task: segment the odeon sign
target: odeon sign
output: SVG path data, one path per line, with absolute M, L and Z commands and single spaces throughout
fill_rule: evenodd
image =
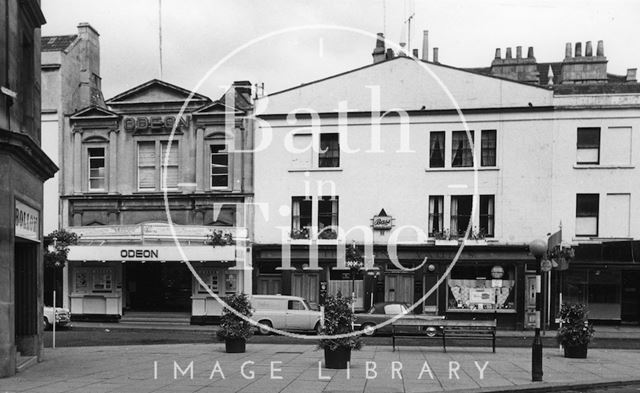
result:
M 159 253 L 158 249 L 122 249 L 120 252 L 120 256 L 123 258 L 155 258 L 155 259 L 159 258 Z

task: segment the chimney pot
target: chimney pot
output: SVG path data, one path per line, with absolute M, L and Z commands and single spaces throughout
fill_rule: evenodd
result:
M 516 57 L 517 59 L 521 59 L 522 57 L 522 46 L 517 46 L 516 49 Z
M 513 48 L 510 47 L 506 48 L 506 59 L 512 59 L 512 49 Z
M 438 47 L 434 47 L 433 50 L 433 63 L 439 63 L 438 55 L 439 53 Z
M 415 48 L 412 50 L 412 54 L 414 58 L 419 58 L 419 55 L 418 50 L 419 49 Z
M 571 58 L 572 56 L 572 44 L 569 42 L 567 42 L 565 46 L 565 58 Z
M 382 33 L 377 33 L 376 44 L 373 51 L 372 55 L 374 64 L 385 60 L 385 41 L 384 34 Z
M 428 30 L 424 30 L 423 33 L 422 53 L 422 60 L 427 61 L 429 56 L 429 51 Z
M 591 41 L 587 41 L 586 43 L 585 52 L 585 56 L 589 57 L 593 56 L 592 45 Z
M 383 48 L 385 47 L 384 43 L 385 41 L 384 37 L 384 33 L 377 33 L 376 48 Z
M 582 55 L 582 44 L 581 42 L 577 42 L 576 44 L 575 42 L 575 57 L 581 57 Z
M 603 41 L 601 40 L 600 39 L 597 43 L 597 50 L 596 55 L 599 57 L 603 57 L 604 55 L 604 50 Z
M 494 59 L 501 59 L 501 48 L 496 48 L 495 53 Z
M 531 47 L 528 47 L 528 49 L 527 58 L 531 59 L 534 58 L 534 51 L 533 47 L 529 46 Z
M 637 69 L 635 68 L 629 68 L 631 69 L 627 69 L 626 82 L 637 82 L 637 78 L 636 73 L 637 75 Z
M 392 48 L 387 48 L 386 53 L 386 58 L 387 60 L 392 59 L 395 57 L 395 54 Z

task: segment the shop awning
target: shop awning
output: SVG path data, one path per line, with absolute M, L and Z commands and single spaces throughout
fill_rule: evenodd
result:
M 110 244 L 108 245 L 77 245 L 69 247 L 68 260 L 73 261 L 156 261 L 181 261 L 185 259 L 191 262 L 202 261 L 235 261 L 235 246 L 218 246 L 214 247 L 210 245 L 192 246 L 183 246 L 181 255 L 179 248 L 173 244 L 172 246 L 166 245 L 162 246 L 150 245 L 118 245 Z

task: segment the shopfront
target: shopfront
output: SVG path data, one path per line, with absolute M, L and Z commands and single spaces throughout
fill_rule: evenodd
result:
M 68 229 L 85 235 L 79 244 L 70 247 L 65 293 L 73 320 L 118 320 L 128 312 L 163 313 L 190 313 L 192 323 L 201 323 L 209 319 L 216 320 L 221 315 L 222 307 L 197 280 L 184 260 L 188 261 L 207 287 L 217 295 L 222 297 L 245 290 L 250 286 L 245 281 L 250 275 L 244 274 L 246 265 L 246 237 L 235 238 L 237 244 L 212 246 L 201 241 L 207 236 L 201 236 L 200 242 L 186 242 L 179 248 L 174 244 L 157 238 L 160 233 L 169 232 L 167 227 L 160 229 L 158 224 L 127 227 L 101 227 L 97 229 L 77 228 Z M 122 239 L 139 230 L 147 234 L 144 241 L 137 241 L 113 243 L 106 240 L 118 236 Z M 184 237 L 186 233 L 193 238 L 199 231 L 203 233 L 211 229 L 203 227 L 180 228 L 176 228 L 177 235 Z M 95 237 L 102 235 L 104 241 L 96 241 Z M 150 237 L 156 237 L 155 242 L 150 241 Z

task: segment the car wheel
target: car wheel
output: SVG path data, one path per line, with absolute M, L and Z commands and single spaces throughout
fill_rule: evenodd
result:
M 362 326 L 362 330 L 364 335 L 369 336 L 373 336 L 375 333 L 375 325 L 371 324 L 372 323 L 367 323 Z
M 48 317 L 44 317 L 44 330 L 50 330 L 52 329 L 52 325 L 49 322 L 47 318 Z
M 317 335 L 321 335 L 322 333 L 322 327 L 320 323 L 321 322 L 317 322 L 314 328 L 314 332 L 315 331 Z
M 273 326 L 271 322 L 267 320 L 262 320 L 258 322 L 260 323 L 259 324 L 264 326 L 258 326 L 258 334 L 263 335 L 267 335 L 271 334 L 271 331 L 270 331 L 264 327 L 272 328 Z

